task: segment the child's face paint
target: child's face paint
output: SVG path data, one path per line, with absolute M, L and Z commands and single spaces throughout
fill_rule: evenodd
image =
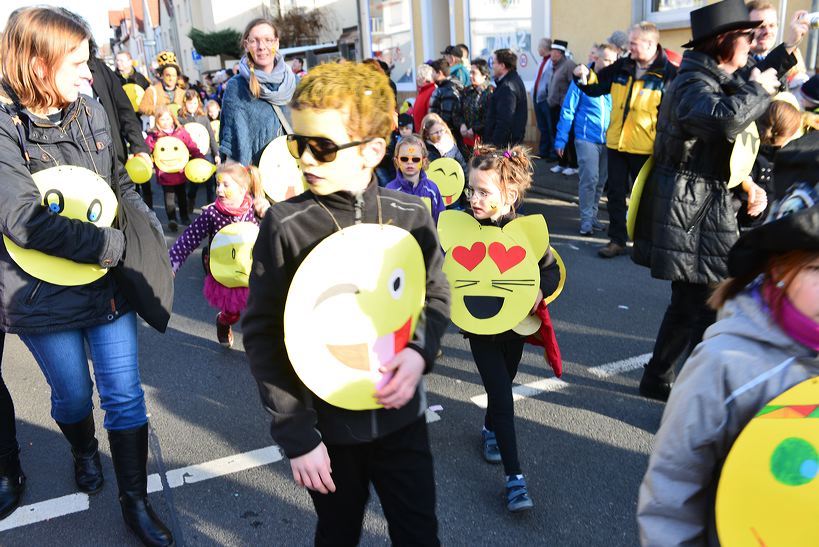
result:
M 247 191 L 228 174 L 222 172 L 217 178 L 217 198 L 225 205 L 233 207 L 238 207 L 243 201 Z
M 478 219 L 495 219 L 509 213 L 512 201 L 508 201 L 508 196 L 504 196 L 500 187 L 497 172 L 477 169 L 470 172 L 468 194 L 474 217 Z
M 397 167 L 405 178 L 411 178 L 416 176 L 421 172 L 423 161 L 423 154 L 421 149 L 413 145 L 400 145 L 398 150 Z

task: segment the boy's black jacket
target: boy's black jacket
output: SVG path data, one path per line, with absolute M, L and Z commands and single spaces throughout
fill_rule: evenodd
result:
M 410 402 L 398 410 L 351 411 L 332 406 L 310 392 L 298 378 L 289 360 L 284 343 L 283 322 L 284 308 L 290 284 L 300 264 L 317 244 L 337 230 L 332 218 L 319 204 L 318 199 L 328 208 L 342 228 L 354 225 L 358 213 L 362 223 L 378 223 L 376 197 L 380 199 L 384 224 L 391 224 L 406 229 L 416 238 L 424 256 L 427 271 L 426 304 L 409 347 L 418 351 L 426 361 L 425 373 L 430 371 L 449 320 L 449 285 L 442 271 L 443 258 L 434 225 L 426 207 L 419 198 L 378 187 L 374 179 L 361 194 L 339 192 L 325 196 L 316 196 L 310 191 L 270 207 L 260 226 L 260 233 L 253 251 L 253 267 L 250 275 L 248 304 L 242 325 L 245 349 L 264 404 L 272 414 L 271 435 L 289 458 L 297 457 L 312 451 L 322 440 L 327 444 L 359 444 L 374 440 L 408 425 L 424 414 L 427 404 L 422 381 Z M 317 344 L 322 333 L 316 332 Z

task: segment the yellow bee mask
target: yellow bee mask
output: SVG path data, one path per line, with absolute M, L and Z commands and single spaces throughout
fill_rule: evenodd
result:
M 458 211 L 445 211 L 439 217 L 438 230 L 442 246 L 446 253 L 443 269 L 452 289 L 451 319 L 459 328 L 474 334 L 498 334 L 514 328 L 529 315 L 539 289 L 540 273 L 538 262 L 544 255 L 549 245 L 548 229 L 544 218 L 540 214 L 514 219 L 503 228 L 482 225 L 471 215 Z
M 316 246 L 298 268 L 288 292 L 284 315 L 285 344 L 295 371 L 304 384 L 315 394 L 334 406 L 352 410 L 381 408 L 374 398 L 375 389 L 390 380 L 377 370 L 392 359 L 411 340 L 425 301 L 426 273 L 423 255 L 414 237 L 407 231 L 392 225 L 358 224 L 332 234 Z

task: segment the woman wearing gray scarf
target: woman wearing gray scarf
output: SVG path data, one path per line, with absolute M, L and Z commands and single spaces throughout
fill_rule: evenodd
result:
M 240 62 L 239 75 L 228 80 L 223 98 L 220 134 L 220 152 L 224 158 L 230 158 L 245 165 L 258 165 L 261 154 L 268 143 L 285 132 L 273 106 L 278 106 L 285 110 L 294 92 L 297 80 L 278 50 L 279 43 L 278 32 L 271 20 L 266 18 L 256 18 L 247 25 L 242 38 L 242 45 L 247 52 Z

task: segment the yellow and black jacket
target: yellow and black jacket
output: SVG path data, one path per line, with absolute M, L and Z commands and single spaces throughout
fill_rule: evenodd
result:
M 636 62 L 630 58 L 621 58 L 598 73 L 590 72 L 587 85 L 582 85 L 574 78 L 579 88 L 588 95 L 593 97 L 611 94 L 612 104 L 611 121 L 606 134 L 606 147 L 622 152 L 647 155 L 652 153 L 660 102 L 666 87 L 676 74 L 676 68 L 667 58 L 662 47 L 658 45 L 658 56 L 641 78 L 636 79 Z

